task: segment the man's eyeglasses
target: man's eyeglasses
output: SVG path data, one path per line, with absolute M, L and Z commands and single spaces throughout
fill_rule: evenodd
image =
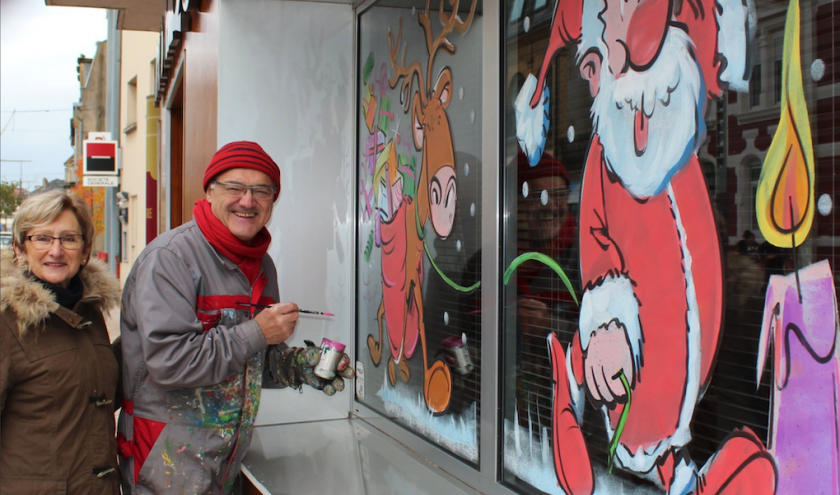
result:
M 549 199 L 561 202 L 567 201 L 569 196 L 569 188 L 558 188 L 556 189 L 546 189 L 538 192 L 540 194 L 531 194 L 523 201 L 528 202 L 541 202 L 544 206 L 548 201 Z
M 547 189 L 546 192 L 549 198 L 562 201 L 568 199 L 569 193 L 570 192 L 568 188 L 562 187 L 564 188 L 551 189 Z
M 254 198 L 261 201 L 264 201 L 273 199 L 276 189 L 275 187 L 261 185 L 253 186 L 247 186 L 239 183 L 214 181 L 211 187 L 214 187 L 217 183 L 225 193 L 236 198 L 241 198 L 246 195 L 246 191 L 250 190 Z
M 28 235 L 25 239 L 30 241 L 37 250 L 49 250 L 53 245 L 55 240 L 58 240 L 63 248 L 69 250 L 77 250 L 83 245 L 84 237 L 80 234 L 69 234 L 56 237 L 50 235 L 39 234 L 35 235 Z

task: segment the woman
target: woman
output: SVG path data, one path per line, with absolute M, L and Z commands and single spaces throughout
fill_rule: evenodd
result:
M 87 205 L 78 197 L 59 190 L 31 196 L 19 208 L 13 224 L 13 249 L 3 250 L 0 260 L 0 416 L 2 423 L 0 430 L 0 492 L 14 494 L 55 493 L 86 494 L 119 494 L 114 418 L 119 369 L 117 361 L 111 350 L 103 313 L 116 307 L 119 300 L 119 283 L 101 262 L 89 259 L 95 228 Z

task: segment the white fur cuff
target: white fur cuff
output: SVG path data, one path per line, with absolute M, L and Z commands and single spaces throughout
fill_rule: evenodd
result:
M 582 349 L 587 350 L 590 336 L 599 327 L 607 324 L 614 319 L 624 325 L 632 351 L 635 364 L 638 370 L 641 364 L 642 346 L 642 332 L 639 317 L 639 307 L 634 292 L 632 282 L 625 276 L 614 276 L 604 280 L 602 284 L 584 293 L 581 301 L 579 325 Z
M 730 89 L 741 92 L 748 92 L 751 69 L 749 65 L 756 28 L 756 16 L 753 0 L 720 0 L 720 9 L 715 10 L 717 21 L 720 27 L 718 33 L 718 49 L 720 53 L 726 60 L 726 66 L 719 79 L 728 84 Z

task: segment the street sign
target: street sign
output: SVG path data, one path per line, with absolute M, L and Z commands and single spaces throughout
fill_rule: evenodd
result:
M 95 139 L 93 140 L 86 140 L 83 142 L 84 156 L 84 175 L 118 175 L 117 152 L 117 141 Z
M 119 178 L 116 176 L 108 176 L 88 175 L 83 176 L 83 185 L 86 187 L 119 187 Z

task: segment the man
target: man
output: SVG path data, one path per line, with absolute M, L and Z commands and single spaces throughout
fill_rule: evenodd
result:
M 531 261 L 520 266 L 516 276 L 518 310 L 517 349 L 518 362 L 517 393 L 519 399 L 528 403 L 533 402 L 535 397 L 549 395 L 552 387 L 550 374 L 544 371 L 551 368 L 549 357 L 545 352 L 546 337 L 553 332 L 568 341 L 576 328 L 578 309 L 572 293 L 548 265 Z M 578 264 L 576 222 L 569 205 L 570 177 L 563 163 L 545 152 L 536 166 L 531 167 L 525 155 L 520 152 L 517 157 L 518 190 L 524 192 L 517 205 L 517 255 L 536 253 L 546 255 L 563 270 L 572 283 L 576 285 Z M 550 404 L 542 400 L 534 410 L 540 424 L 550 424 Z M 519 416 L 522 422 L 532 420 L 529 414 Z
M 709 384 L 720 337 L 722 310 L 721 258 L 714 217 L 696 152 L 705 138 L 704 118 L 709 96 L 721 97 L 724 87 L 745 91 L 749 80 L 748 47 L 752 34 L 750 3 L 733 0 L 703 3 L 690 0 L 558 0 L 539 81 L 531 76 L 517 100 L 518 136 L 532 165 L 542 150 L 533 129 L 544 129 L 545 79 L 550 62 L 565 45 L 576 45 L 581 77 L 587 82 L 592 98 L 593 133 L 585 166 L 580 203 L 580 248 L 582 292 L 578 332 L 566 351 L 551 335 L 549 342 L 555 384 L 552 422 L 555 468 L 558 481 L 567 494 L 588 495 L 595 490 L 595 478 L 582 432 L 583 394 L 602 412 L 612 451 L 610 462 L 657 483 L 668 493 L 718 493 L 726 488 L 739 493 L 774 493 L 775 465 L 760 439 L 747 428 L 733 433 L 704 467 L 697 468 L 685 447 L 691 439 L 690 425 L 695 408 Z
M 756 260 L 759 247 L 754 233 L 746 229 L 742 235 L 742 239 L 737 244 L 737 252 L 742 255 L 744 255 Z
M 242 459 L 247 452 L 258 407 L 265 365 L 268 380 L 297 388 L 304 382 L 329 392 L 344 389 L 341 377 L 329 384 L 311 374 L 319 353 L 316 348 L 287 348 L 283 343 L 294 331 L 298 317 L 298 305 L 280 301 L 276 270 L 266 251 L 272 238 L 265 227 L 280 192 L 280 169 L 258 144 L 250 142 L 235 142 L 220 148 L 207 167 L 203 181 L 206 197 L 195 204 L 194 220 L 156 238 L 138 258 L 125 284 L 121 316 L 124 399 L 119 428 L 119 442 L 124 486 L 128 493 L 227 494 L 234 490 Z M 339 367 L 344 377 L 353 375 L 345 354 Z M 259 312 L 255 305 L 270 306 Z

